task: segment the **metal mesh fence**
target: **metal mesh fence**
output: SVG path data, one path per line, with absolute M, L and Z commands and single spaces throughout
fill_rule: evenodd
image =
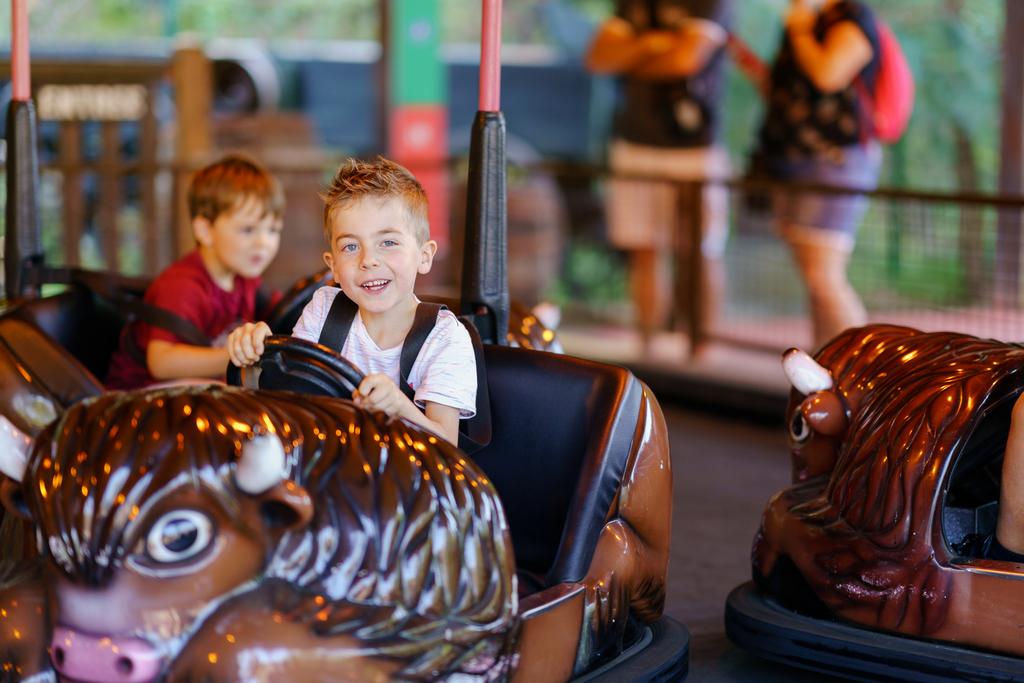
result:
M 1011 229 L 1019 231 L 1019 209 L 994 199 L 989 203 L 973 198 L 890 192 L 870 195 L 870 205 L 859 229 L 848 269 L 849 280 L 867 308 L 869 321 L 901 324 L 925 330 L 947 330 L 1006 340 L 1024 340 L 1024 318 L 1014 278 L 998 277 L 996 265 L 997 237 L 1000 213 Z M 717 315 L 709 325 L 708 335 L 723 341 L 772 348 L 810 345 L 807 293 L 787 244 L 778 236 L 778 224 L 763 193 L 734 184 L 731 195 L 731 236 L 725 256 L 727 288 Z

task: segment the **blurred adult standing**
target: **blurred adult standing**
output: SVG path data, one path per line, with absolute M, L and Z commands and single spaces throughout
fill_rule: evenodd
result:
M 722 48 L 727 39 L 734 0 L 617 0 L 615 14 L 601 25 L 585 59 L 590 71 L 623 77 L 622 95 L 609 151 L 609 163 L 613 173 L 655 176 L 671 181 L 697 181 L 727 177 L 729 165 L 725 151 L 716 145 L 724 59 Z M 674 248 L 691 249 L 683 223 L 684 210 L 678 183 L 613 178 L 608 189 L 608 222 L 610 243 L 629 252 L 630 278 L 638 325 L 646 346 L 654 332 L 665 327 L 674 296 L 671 258 Z M 708 184 L 704 189 L 701 252 L 705 258 L 702 309 L 712 315 L 717 305 L 724 273 L 721 260 L 728 234 L 728 196 L 724 187 Z
M 863 88 L 873 92 L 879 66 L 879 35 L 873 14 L 867 6 L 854 0 L 792 0 L 782 45 L 772 67 L 767 90 L 767 115 L 759 138 L 766 172 L 773 178 L 835 185 L 868 190 L 876 188 L 881 165 L 881 149 L 872 136 L 858 93 Z M 808 290 L 814 342 L 819 346 L 846 328 L 866 324 L 866 310 L 848 279 L 847 271 L 857 229 L 867 209 L 868 198 L 856 195 L 793 194 L 779 193 L 776 203 L 781 235 L 788 242 Z

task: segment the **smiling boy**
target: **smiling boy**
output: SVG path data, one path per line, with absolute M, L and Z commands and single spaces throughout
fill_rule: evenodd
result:
M 359 307 L 342 349 L 334 349 L 367 375 L 352 396 L 357 405 L 403 418 L 438 433 L 451 443 L 458 442 L 459 420 L 475 415 L 477 382 L 475 358 L 469 334 L 452 312 L 442 308 L 407 377 L 414 393 L 412 401 L 401 389 L 400 358 L 404 341 L 412 327 L 420 303 L 413 291 L 417 275 L 429 272 L 437 246 L 429 237 L 426 196 L 421 185 L 404 167 L 382 158 L 372 163 L 350 161 L 339 169 L 325 198 L 324 228 L 329 250 L 323 256 L 339 287 L 319 288 L 294 328 L 293 336 L 317 343 L 336 297 L 346 295 Z M 232 333 L 227 344 L 232 362 L 243 367 L 256 361 L 264 350 L 263 342 L 271 331 L 265 323 L 248 324 Z

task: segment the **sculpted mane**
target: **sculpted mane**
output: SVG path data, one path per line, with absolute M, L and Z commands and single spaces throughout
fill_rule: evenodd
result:
M 849 332 L 824 349 L 817 360 L 831 371 L 851 410 L 850 425 L 826 494 L 808 506 L 808 513 L 841 521 L 882 548 L 903 549 L 917 532 L 922 531 L 933 513 L 930 494 L 952 448 L 958 443 L 977 414 L 973 408 L 984 403 L 999 380 L 1016 371 L 1024 361 L 1024 347 L 952 333 L 924 333 L 899 327 L 871 326 Z M 917 500 L 921 492 L 927 500 Z
M 494 641 L 493 632 L 512 631 L 516 610 L 515 568 L 502 508 L 487 479 L 455 448 L 400 421 L 356 409 L 351 403 L 333 399 L 212 386 L 199 392 L 192 388 L 104 395 L 75 405 L 39 437 L 26 474 L 24 492 L 49 551 L 62 570 L 78 582 L 103 585 L 138 541 L 148 508 L 184 486 L 211 492 L 240 526 L 233 467 L 246 440 L 257 434 L 277 434 L 285 447 L 288 478 L 307 490 L 315 503 L 310 524 L 286 534 L 269 556 L 265 577 L 295 586 L 298 596 L 278 606 L 323 635 L 351 631 L 377 651 L 409 662 L 402 677 L 416 679 L 436 673 L 492 665 L 506 644 Z

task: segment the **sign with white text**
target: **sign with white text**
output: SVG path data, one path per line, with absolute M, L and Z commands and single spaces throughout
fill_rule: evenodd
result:
M 83 121 L 87 120 L 104 121 L 138 121 L 145 115 L 147 108 L 147 88 L 140 84 L 103 84 L 63 85 L 49 84 L 40 88 L 36 95 L 37 113 L 40 120 Z

